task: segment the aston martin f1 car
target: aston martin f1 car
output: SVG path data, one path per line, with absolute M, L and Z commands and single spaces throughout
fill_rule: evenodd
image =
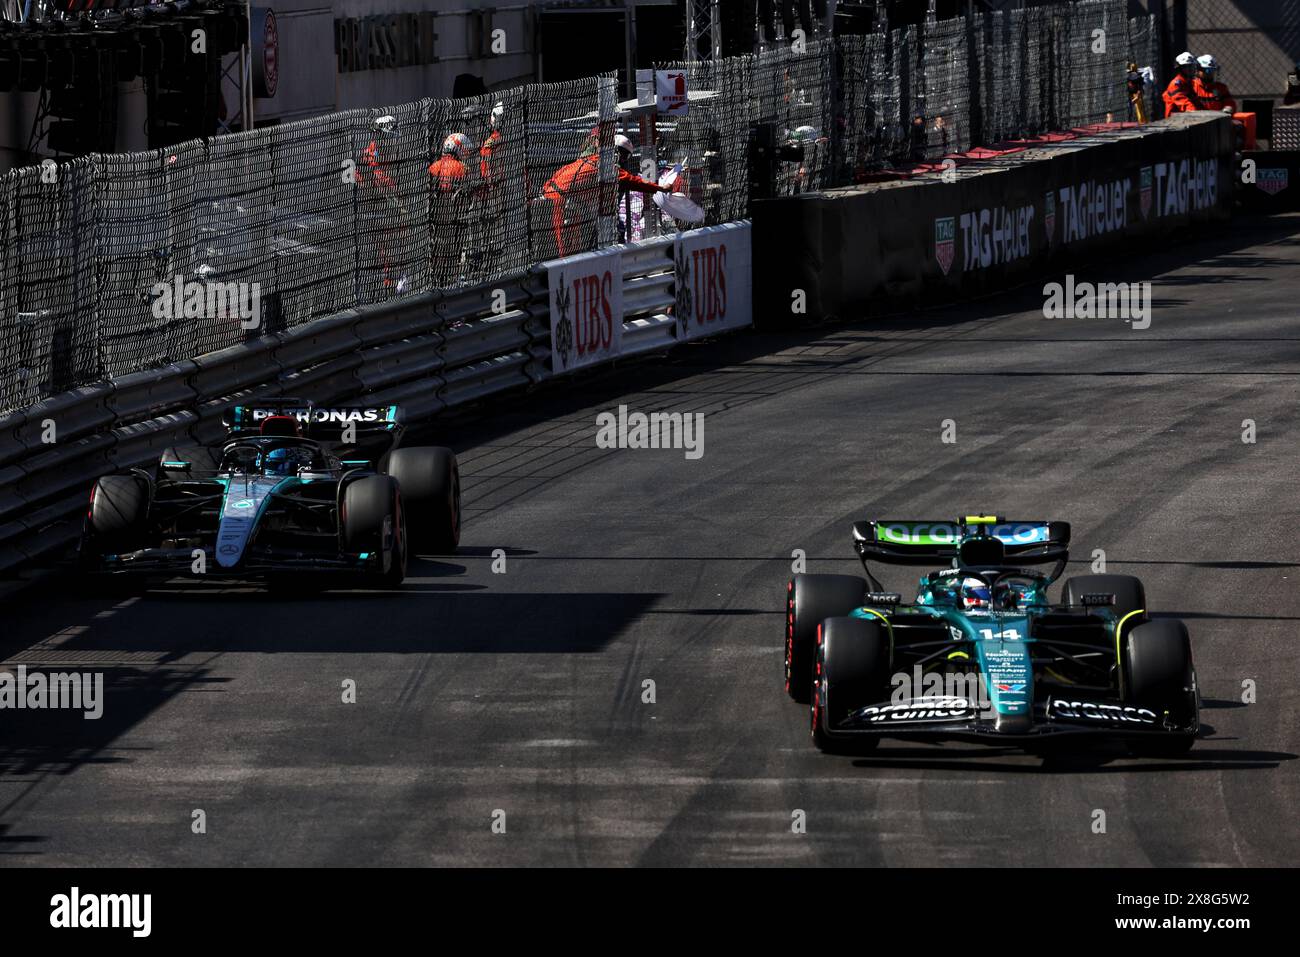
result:
M 1149 617 L 1143 584 L 1135 577 L 1106 573 L 1067 578 L 1059 602 L 1049 601 L 1048 589 L 1060 576 L 1068 560 L 1070 525 L 1064 522 L 1008 521 L 996 516 L 968 516 L 962 521 L 864 521 L 853 525 L 854 544 L 867 576 L 796 574 L 787 586 L 785 650 L 785 689 L 794 700 L 810 704 L 812 739 L 823 752 L 856 753 L 873 748 L 882 737 L 971 740 L 1038 750 L 1049 741 L 1077 741 L 1088 736 L 1111 736 L 1139 754 L 1177 754 L 1191 747 L 1199 730 L 1199 699 L 1187 628 L 1179 620 Z M 886 590 L 870 571 L 870 562 L 940 567 L 921 576 L 914 601 Z M 1030 566 L 1054 565 L 1047 575 Z
M 155 469 L 134 469 L 99 477 L 91 492 L 77 559 L 83 571 L 93 574 L 175 576 L 298 581 L 336 572 L 335 583 L 400 584 L 406 573 L 408 553 L 445 554 L 456 550 L 462 528 L 458 463 L 449 448 L 400 446 L 404 430 L 396 407 L 316 407 L 304 400 L 279 398 L 235 407 L 223 421 L 228 433 L 219 445 L 166 448 Z

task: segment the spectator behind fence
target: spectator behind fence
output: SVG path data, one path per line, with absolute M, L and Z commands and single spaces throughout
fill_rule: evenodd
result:
M 1237 105 L 1226 84 L 1217 81 L 1218 71 L 1218 63 L 1213 55 L 1207 54 L 1197 58 L 1198 69 L 1194 84 L 1198 96 L 1207 109 L 1235 113 Z
M 508 171 L 504 169 L 505 159 L 505 141 L 501 130 L 505 112 L 503 102 L 497 102 L 490 112 L 488 125 L 489 131 L 479 150 L 479 232 L 481 239 L 481 265 L 487 275 L 499 270 L 503 259 L 506 230 L 503 188 Z
M 1166 119 L 1176 113 L 1201 110 L 1206 108 L 1198 96 L 1195 88 L 1196 60 L 1190 52 L 1182 52 L 1176 59 L 1176 73 L 1163 94 Z
M 385 293 L 403 293 L 407 285 L 407 277 L 401 273 L 399 258 L 401 232 L 404 228 L 406 209 L 400 198 L 397 182 L 388 170 L 396 161 L 392 155 L 396 150 L 398 138 L 397 119 L 391 115 L 381 115 L 374 120 L 371 127 L 371 140 L 362 152 L 356 171 L 355 179 L 367 212 L 373 220 L 382 223 L 378 230 L 375 254 Z
M 499 128 L 504 115 L 504 108 L 503 103 L 497 102 L 491 112 L 489 120 L 490 133 L 485 139 L 479 151 L 480 161 L 480 178 L 485 187 L 495 185 L 500 177 L 499 162 L 495 155 L 502 145 L 503 137 Z
M 465 278 L 467 228 L 470 218 L 470 191 L 467 187 L 467 169 L 464 160 L 470 149 L 469 138 L 462 132 L 453 132 L 442 141 L 440 157 L 428 167 L 431 189 L 429 217 L 430 221 L 430 254 L 433 284 L 441 288 Z
M 560 168 L 543 187 L 542 196 L 551 202 L 552 225 L 559 257 L 593 248 L 595 244 L 594 230 L 599 209 L 599 128 L 595 128 L 589 135 L 579 158 Z M 627 171 L 623 166 L 631 159 L 632 143 L 625 135 L 616 134 L 615 144 L 618 155 L 617 187 L 620 192 L 634 190 L 647 194 L 670 191 Z
M 447 135 L 442 144 L 440 158 L 429 166 L 428 171 L 433 180 L 433 188 L 436 193 L 445 194 L 453 193 L 465 184 L 466 168 L 463 158 L 467 151 L 469 141 L 465 134 L 457 132 Z

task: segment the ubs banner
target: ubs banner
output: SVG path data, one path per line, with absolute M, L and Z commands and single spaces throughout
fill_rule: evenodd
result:
M 661 240 L 612 248 L 544 263 L 548 287 L 552 373 L 557 375 L 630 354 L 662 349 L 678 343 L 748 327 L 752 324 L 751 224 L 743 222 L 679 232 L 670 243 Z M 646 279 L 659 284 L 672 269 L 672 305 L 655 303 L 646 307 L 644 295 L 625 305 L 623 251 L 642 250 L 657 244 L 664 258 L 638 256 L 645 268 L 628 279 Z M 625 321 L 633 322 L 638 337 L 625 343 Z M 646 319 L 654 324 L 655 335 L 645 336 Z
M 961 175 L 951 184 L 934 177 L 756 203 L 754 231 L 757 294 L 762 302 L 789 302 L 792 287 L 808 290 L 807 310 L 795 321 L 857 315 L 990 292 L 1041 274 L 1079 266 L 1089 253 L 1128 241 L 1149 245 L 1149 240 L 1195 224 L 1228 219 L 1233 202 L 1232 126 L 1226 116 L 1209 112 L 1187 114 L 1139 129 L 1117 130 L 1000 157 L 991 171 L 986 162 L 978 175 Z
M 678 340 L 692 339 L 750 326 L 752 319 L 751 232 L 749 223 L 735 223 L 680 233 L 674 243 L 673 252 L 675 267 L 675 311 Z
M 584 254 L 546 263 L 550 311 L 552 372 L 558 374 L 610 360 L 621 353 L 623 326 L 623 284 L 621 251 L 616 247 L 610 250 Z

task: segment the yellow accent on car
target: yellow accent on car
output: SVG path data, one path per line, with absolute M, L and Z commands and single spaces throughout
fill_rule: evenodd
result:
M 1137 609 L 1128 613 L 1118 620 L 1115 628 L 1116 642 L 1116 658 L 1118 673 L 1121 698 L 1123 698 L 1124 692 L 1124 677 L 1120 641 L 1122 627 L 1127 620 L 1135 615 L 1143 614 L 1146 609 Z
M 969 659 L 969 655 L 967 653 L 960 651 L 951 652 L 947 657 L 949 661 L 955 658 Z
M 996 522 L 997 520 L 996 516 L 965 516 L 965 524 L 991 524 Z

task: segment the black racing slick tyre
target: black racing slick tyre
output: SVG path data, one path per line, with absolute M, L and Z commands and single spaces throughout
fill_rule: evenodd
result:
M 79 592 L 91 597 L 119 599 L 138 592 L 143 586 L 141 580 L 127 574 L 97 574 L 104 570 L 103 559 L 107 554 L 128 552 L 146 546 L 148 509 L 150 495 L 148 482 L 139 475 L 108 475 L 100 478 L 93 487 L 91 501 L 77 551 L 76 568 L 87 576 L 78 586 Z
M 810 700 L 816 652 L 816 629 L 825 618 L 843 616 L 862 605 L 866 591 L 866 581 L 855 576 L 820 574 L 795 574 L 787 585 L 787 616 L 785 634 L 785 689 L 795 702 L 806 703 Z
M 834 617 L 823 621 L 817 640 L 817 658 L 810 709 L 811 735 L 814 743 L 823 753 L 856 754 L 875 749 L 879 740 L 873 734 L 839 739 L 827 733 L 840 726 L 853 711 L 885 699 L 888 693 L 890 657 L 887 632 L 880 622 L 848 617 Z
M 379 570 L 373 574 L 384 585 L 392 587 L 400 584 L 405 577 L 407 560 L 407 540 L 401 493 L 397 480 L 387 475 L 375 475 L 361 478 L 347 485 L 344 491 L 343 510 L 340 518 L 345 551 L 350 554 L 376 552 L 380 554 Z
M 1095 574 L 1070 577 L 1065 583 L 1063 594 L 1064 604 L 1071 607 L 1083 607 L 1082 595 L 1091 594 L 1113 594 L 1116 600 L 1112 608 L 1118 618 L 1122 619 L 1134 612 L 1146 610 L 1145 587 L 1137 577 L 1125 575 Z
M 398 481 L 408 516 L 408 524 L 416 550 L 433 554 L 453 554 L 459 545 L 461 528 L 461 506 L 460 483 L 457 459 L 450 449 L 435 447 L 396 448 L 387 458 L 384 471 Z
M 106 475 L 97 480 L 93 490 L 86 524 L 87 544 L 98 549 L 124 550 L 141 545 L 147 517 L 150 493 L 148 481 L 138 475 Z
M 1158 735 L 1135 737 L 1129 741 L 1130 750 L 1143 755 L 1174 755 L 1186 752 L 1194 743 L 1199 725 L 1199 714 L 1195 672 L 1187 629 L 1180 620 L 1162 619 L 1141 624 L 1130 632 L 1124 644 L 1124 702 L 1154 712 L 1157 721 L 1167 718 L 1186 731 Z

